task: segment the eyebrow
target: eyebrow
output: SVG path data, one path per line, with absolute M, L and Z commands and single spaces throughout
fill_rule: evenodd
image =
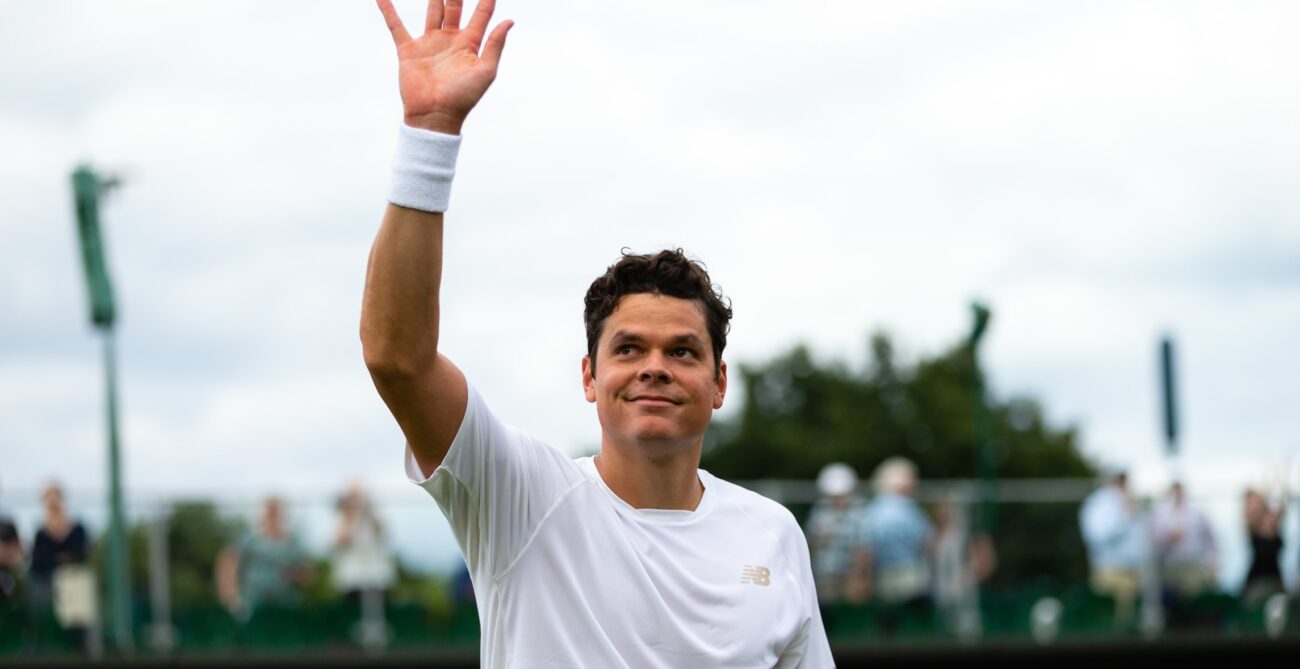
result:
M 614 332 L 611 336 L 610 341 L 611 345 L 631 341 L 639 341 L 641 336 L 632 332 L 624 330 L 620 330 Z
M 640 342 L 646 339 L 644 336 L 635 332 L 624 330 L 615 331 L 611 336 L 610 345 L 616 345 L 631 342 Z M 688 344 L 700 347 L 704 347 L 704 341 L 696 335 L 692 334 L 680 334 L 672 337 L 669 341 L 670 345 Z
M 671 344 L 688 344 L 700 347 L 704 346 L 703 340 L 694 334 L 685 334 L 683 335 L 677 335 L 671 339 Z

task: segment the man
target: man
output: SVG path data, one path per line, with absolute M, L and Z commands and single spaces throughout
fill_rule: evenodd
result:
M 823 466 L 816 481 L 820 497 L 811 510 L 807 524 L 807 534 L 811 553 L 814 578 L 825 622 L 828 606 L 843 602 L 863 603 L 869 595 L 869 585 L 866 572 L 869 559 L 866 514 L 867 502 L 857 491 L 858 479 L 855 470 L 847 463 L 837 462 Z
M 904 620 L 922 622 L 932 615 L 930 559 L 933 547 L 934 529 L 932 523 L 914 499 L 918 476 L 915 465 L 907 458 L 896 456 L 885 459 L 873 473 L 873 483 L 877 494 L 866 510 L 871 555 L 872 591 L 878 602 L 883 631 L 889 636 L 898 631 Z
M 1166 496 L 1153 510 L 1152 526 L 1164 587 L 1180 598 L 1188 598 L 1216 588 L 1217 547 L 1214 535 L 1208 520 L 1201 510 L 1188 503 L 1182 481 L 1173 481 Z
M 823 624 L 830 634 L 834 634 L 842 613 L 865 603 L 870 595 L 868 567 L 870 559 L 866 521 L 866 501 L 857 492 L 858 478 L 854 469 L 846 463 L 836 462 L 823 467 L 817 479 L 817 486 L 820 496 L 810 512 L 806 529 L 812 560 L 813 573 Z
M 372 249 L 361 318 L 362 347 L 376 387 L 407 438 L 407 474 L 430 493 L 447 516 L 470 568 L 482 624 L 481 662 L 484 666 L 647 667 L 832 667 L 812 582 L 807 545 L 797 523 L 785 508 L 697 469 L 703 435 L 728 386 L 726 364 L 721 360 L 730 313 L 702 267 L 675 251 L 624 257 L 593 283 L 586 296 L 588 351 L 581 364 L 584 396 L 595 404 L 602 431 L 599 455 L 575 460 L 497 419 L 463 375 L 438 349 L 443 220 L 462 122 L 495 78 L 510 21 L 487 33 L 494 1 L 481 0 L 465 29 L 460 29 L 461 0 L 431 0 L 422 37 L 411 38 L 388 0 L 378 0 L 396 45 L 404 115 L 388 208 Z
M 933 547 L 933 572 L 932 597 L 936 609 L 947 630 L 961 640 L 975 640 L 982 632 L 979 599 L 979 587 L 996 570 L 996 550 L 989 533 L 971 527 L 966 502 L 954 494 L 946 496 L 933 507 L 934 528 Z
M 263 503 L 262 515 L 256 530 L 246 534 L 234 545 L 226 548 L 219 555 L 215 566 L 218 596 L 231 614 L 241 623 L 248 623 L 260 608 L 269 606 L 280 607 L 294 607 L 300 604 L 302 589 L 313 579 L 314 571 L 298 539 L 289 529 L 284 517 L 283 503 L 278 497 L 270 496 Z
M 1199 620 L 1194 602 L 1199 596 L 1216 590 L 1217 550 L 1215 538 L 1208 519 L 1200 509 L 1188 502 L 1183 483 L 1176 479 L 1170 486 L 1166 497 L 1156 504 L 1152 512 L 1151 527 L 1162 586 L 1163 598 L 1167 608 L 1171 627 L 1189 628 Z M 1207 624 L 1218 620 L 1206 620 Z
M 1080 508 L 1080 526 L 1088 553 L 1091 586 L 1094 592 L 1115 599 L 1115 627 L 1126 631 L 1134 622 L 1135 606 L 1142 584 L 1142 569 L 1149 556 L 1150 538 L 1145 518 L 1128 488 L 1127 474 L 1123 470 L 1113 469 L 1108 472 L 1106 484 L 1089 495 Z

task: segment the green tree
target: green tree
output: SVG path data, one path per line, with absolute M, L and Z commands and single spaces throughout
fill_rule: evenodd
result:
M 701 466 L 722 477 L 735 479 L 814 478 L 825 463 L 844 461 L 866 476 L 885 458 L 899 454 L 914 461 L 925 479 L 974 479 L 978 474 L 975 428 L 975 371 L 969 349 L 962 343 L 934 357 L 923 357 L 910 366 L 898 363 L 890 337 L 878 333 L 870 339 L 870 357 L 864 368 L 856 369 L 840 361 L 818 362 L 802 344 L 764 363 L 739 365 L 737 381 L 744 390 L 740 412 L 728 420 L 717 420 L 706 440 Z M 1021 505 L 1002 506 L 994 537 L 1000 564 L 994 583 L 1006 586 L 1048 580 L 1080 583 L 1086 575 L 1086 561 L 1077 528 L 1077 504 Z M 986 394 L 998 478 L 1092 477 L 1096 469 L 1079 451 L 1076 429 L 1051 425 L 1038 401 L 1023 396 L 1000 400 Z M 798 516 L 807 508 L 794 508 Z
M 244 523 L 240 520 L 221 516 L 213 503 L 205 501 L 180 501 L 172 507 L 166 518 L 171 602 L 174 610 L 193 608 L 214 608 L 219 606 L 214 583 L 214 570 L 217 554 L 243 531 Z M 152 530 L 151 521 L 135 522 L 130 530 L 132 596 L 139 602 L 147 602 L 149 594 L 149 537 Z

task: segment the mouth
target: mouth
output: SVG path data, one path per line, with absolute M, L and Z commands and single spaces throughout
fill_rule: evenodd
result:
M 645 407 L 670 407 L 679 404 L 670 397 L 655 395 L 637 395 L 629 398 L 627 401 L 632 404 Z

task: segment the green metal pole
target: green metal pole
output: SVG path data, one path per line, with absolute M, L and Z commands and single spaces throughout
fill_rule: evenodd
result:
M 979 359 L 978 350 L 991 318 L 991 311 L 981 302 L 973 302 L 971 306 L 973 318 L 972 330 L 968 337 L 968 342 L 972 372 L 972 433 L 975 450 L 977 476 L 979 480 L 979 512 L 976 528 L 991 535 L 997 524 L 997 509 L 995 499 L 996 477 L 996 465 L 993 447 L 991 418 L 988 409 L 984 379 Z
M 979 529 L 990 534 L 997 528 L 997 517 L 996 490 L 997 478 L 991 434 L 991 423 L 982 375 L 976 358 L 977 365 L 975 370 L 974 391 L 974 431 L 977 447 L 977 467 L 981 490 L 980 494 L 981 504 Z
M 109 594 L 109 615 L 112 626 L 112 637 L 116 651 L 129 654 L 133 646 L 131 614 L 129 603 L 129 570 L 121 476 L 117 391 L 115 340 L 116 305 L 106 262 L 100 219 L 100 200 L 105 193 L 119 183 L 116 179 L 104 179 L 88 165 L 80 165 L 73 171 L 72 180 L 78 233 L 90 304 L 91 323 L 103 334 L 106 382 L 110 480 L 107 570 L 106 578 Z
M 997 524 L 996 479 L 990 414 L 987 401 L 985 384 L 979 357 L 979 346 L 987 330 L 991 315 L 989 308 L 979 301 L 973 301 L 971 305 L 973 320 L 967 343 L 969 352 L 972 378 L 972 436 L 976 469 L 979 480 L 978 508 L 969 541 L 991 540 Z M 983 631 L 980 600 L 981 583 L 972 583 L 970 596 L 965 599 L 965 610 L 962 614 L 971 624 L 966 633 L 969 638 L 979 638 Z
M 106 373 L 109 444 L 110 502 L 111 516 L 109 530 L 108 579 L 113 640 L 115 648 L 122 653 L 129 653 L 133 647 L 133 640 L 128 586 L 129 577 L 126 529 L 121 479 L 121 465 L 118 418 L 116 359 L 114 328 L 102 328 Z

